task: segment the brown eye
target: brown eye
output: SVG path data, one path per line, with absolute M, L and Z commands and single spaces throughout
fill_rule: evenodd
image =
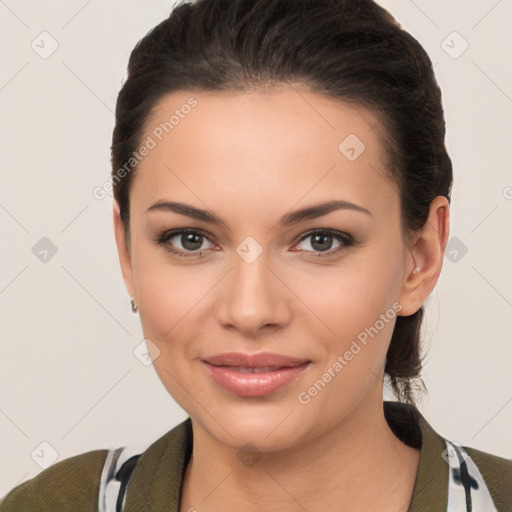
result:
M 199 231 L 190 229 L 182 229 L 180 230 L 175 230 L 162 233 L 155 241 L 155 244 L 164 246 L 169 252 L 185 257 L 189 257 L 200 256 L 202 252 L 212 247 L 202 245 L 206 242 L 204 241 L 210 241 L 208 237 Z
M 303 244 L 302 251 L 311 252 L 316 256 L 331 255 L 355 244 L 354 241 L 350 235 L 340 232 L 333 232 L 329 230 L 316 230 L 318 231 L 311 232 L 301 237 L 301 244 L 309 239 L 309 241 Z M 313 249 L 311 250 L 307 249 L 308 244 Z M 337 244 L 333 250 L 332 248 L 336 242 Z
M 179 241 L 186 250 L 194 251 L 200 249 L 203 242 L 203 236 L 195 233 L 185 233 L 187 234 L 178 235 L 172 238 L 179 237 Z

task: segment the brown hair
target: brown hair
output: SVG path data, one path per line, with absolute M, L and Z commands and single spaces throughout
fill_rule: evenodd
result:
M 113 189 L 129 241 L 130 216 L 129 193 L 136 167 L 126 173 L 126 164 L 140 145 L 145 126 L 156 104 L 166 95 L 178 90 L 218 91 L 269 86 L 293 82 L 303 84 L 319 94 L 361 106 L 377 114 L 383 126 L 389 176 L 395 182 L 400 195 L 403 231 L 409 234 L 425 226 L 431 203 L 436 196 L 445 196 L 449 202 L 452 183 L 452 164 L 445 147 L 445 124 L 440 90 L 435 78 L 431 61 L 417 40 L 401 28 L 388 12 L 370 0 L 200 0 L 179 4 L 166 19 L 153 28 L 137 44 L 130 55 L 127 78 L 118 95 L 111 151 Z M 398 400 L 414 403 L 414 388 L 426 390 L 420 375 L 422 366 L 420 330 L 424 310 L 422 305 L 414 315 L 397 317 L 386 359 L 385 371 Z M 124 166 L 121 180 L 118 171 Z

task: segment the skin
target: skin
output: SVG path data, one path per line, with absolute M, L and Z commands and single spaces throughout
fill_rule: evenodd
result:
M 384 418 L 382 400 L 385 357 L 396 319 L 388 322 L 308 404 L 301 404 L 297 399 L 350 347 L 353 340 L 397 302 L 401 305 L 400 315 L 411 315 L 426 301 L 438 280 L 449 231 L 449 202 L 442 196 L 432 202 L 426 227 L 405 240 L 401 229 L 399 196 L 395 185 L 386 177 L 385 152 L 380 140 L 382 126 L 370 112 L 296 87 L 283 86 L 275 89 L 221 92 L 180 91 L 166 96 L 153 112 L 143 138 L 193 96 L 199 103 L 140 163 L 130 191 L 131 222 L 127 241 L 118 206 L 114 201 L 114 227 L 122 272 L 128 292 L 138 305 L 144 336 L 150 339 L 155 368 L 166 389 L 192 418 L 194 450 L 184 478 L 181 510 L 217 511 L 222 510 L 283 511 L 304 510 L 390 511 L 407 510 L 413 492 L 420 452 L 397 440 Z M 224 390 L 212 381 L 199 359 L 231 350 L 252 353 L 268 351 L 312 360 L 306 371 L 287 387 L 264 397 L 240 397 Z M 152 241 L 162 232 L 179 228 L 198 228 L 210 236 L 199 239 L 203 255 L 182 259 Z M 344 208 L 285 228 L 277 224 L 283 215 L 300 208 L 342 198 L 369 210 L 371 215 Z M 226 224 L 217 226 L 169 211 L 146 211 L 159 200 L 177 201 L 216 213 Z M 302 241 L 300 236 L 312 229 L 329 229 L 350 234 L 357 243 L 347 248 L 334 237 L 330 249 L 343 248 L 327 258 L 311 236 Z M 367 146 L 357 159 L 350 162 L 337 148 L 349 134 L 355 134 Z M 250 235 L 262 249 L 261 255 L 250 264 L 236 253 L 237 246 Z M 247 442 L 254 446 L 258 461 L 249 467 L 238 456 Z M 181 236 L 171 238 L 174 249 L 193 253 Z

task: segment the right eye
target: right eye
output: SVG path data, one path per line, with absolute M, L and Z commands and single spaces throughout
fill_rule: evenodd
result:
M 203 247 L 203 243 L 210 238 L 200 231 L 192 229 L 174 229 L 176 230 L 166 231 L 160 234 L 155 241 L 156 244 L 160 246 L 164 246 L 165 249 L 174 254 L 181 257 L 201 257 L 203 252 L 209 248 L 207 247 Z M 180 243 L 182 248 L 176 248 Z

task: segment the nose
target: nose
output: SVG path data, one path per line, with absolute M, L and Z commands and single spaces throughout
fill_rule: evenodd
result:
M 245 260 L 236 253 L 233 259 L 233 267 L 223 281 L 217 303 L 217 320 L 226 328 L 236 329 L 246 336 L 252 337 L 256 336 L 262 331 L 275 330 L 283 327 L 290 321 L 290 300 L 293 295 L 279 276 L 278 272 L 269 266 L 265 250 L 255 261 L 249 262 Z

